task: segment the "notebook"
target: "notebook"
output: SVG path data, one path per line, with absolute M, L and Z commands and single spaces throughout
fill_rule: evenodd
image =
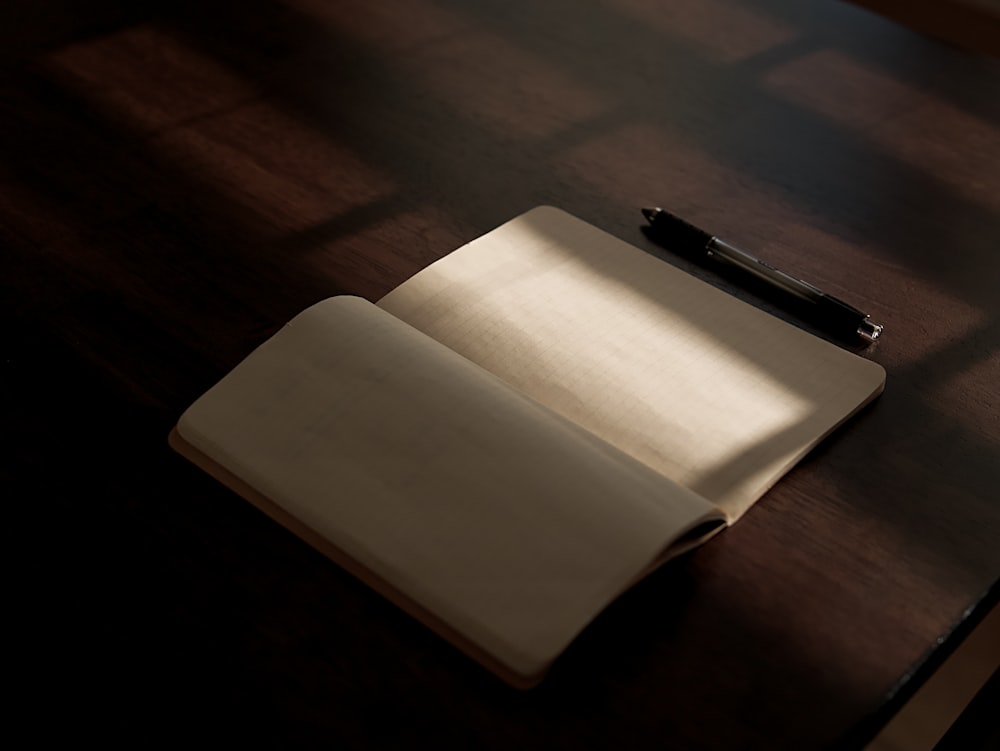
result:
M 326 299 L 301 312 L 184 412 L 169 439 L 177 450 L 514 686 L 534 686 L 581 630 L 623 591 L 670 558 L 692 548 L 736 521 L 811 448 L 884 390 L 885 373 L 881 366 L 773 317 L 558 209 L 539 206 L 456 250 L 374 303 L 350 295 Z

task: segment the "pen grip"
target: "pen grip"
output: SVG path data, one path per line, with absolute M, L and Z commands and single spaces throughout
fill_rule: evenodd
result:
M 861 334 L 872 340 L 879 334 L 862 334 L 861 328 L 868 318 L 867 314 L 840 300 L 825 293 L 816 287 L 806 282 L 777 269 L 752 255 L 713 236 L 706 246 L 705 253 L 708 259 L 735 267 L 765 282 L 770 286 L 788 294 L 807 304 L 798 311 L 800 315 L 826 328 L 846 334 Z
M 822 291 L 812 285 L 781 271 L 750 254 L 723 241 L 716 237 L 712 237 L 705 247 L 706 256 L 711 260 L 732 265 L 764 281 L 808 302 L 818 303 L 822 299 L 827 297 Z

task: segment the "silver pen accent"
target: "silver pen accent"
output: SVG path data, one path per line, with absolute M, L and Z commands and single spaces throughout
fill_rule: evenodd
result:
M 839 334 L 856 334 L 868 342 L 873 342 L 881 336 L 884 326 L 872 322 L 869 315 L 808 283 L 779 270 L 750 254 L 659 208 L 646 208 L 641 211 L 649 222 L 652 234 L 668 248 L 702 260 L 730 265 L 778 289 L 810 304 L 810 317 L 820 326 Z

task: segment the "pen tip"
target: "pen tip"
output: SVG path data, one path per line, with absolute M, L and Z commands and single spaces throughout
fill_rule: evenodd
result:
M 641 212 L 647 220 L 651 222 L 659 212 L 662 210 L 658 208 L 642 208 Z

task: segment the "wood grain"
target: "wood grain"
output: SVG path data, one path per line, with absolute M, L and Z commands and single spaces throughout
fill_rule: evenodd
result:
M 6 2 L 0 12 L 0 308 L 3 314 L 4 492 L 13 537 L 18 713 L 40 738 L 97 734 L 115 744 L 203 740 L 266 746 L 557 748 L 812 748 L 863 744 L 996 596 L 1000 568 L 1000 305 L 996 293 L 1000 270 L 1000 66 L 939 44 L 847 4 L 782 0 L 508 2 L 259 0 L 203 2 Z M 352 292 L 374 300 L 432 261 L 529 207 L 554 204 L 705 278 L 705 273 L 652 247 L 640 232 L 639 206 L 657 203 L 872 313 L 887 332 L 867 353 L 890 374 L 884 397 L 779 483 L 738 526 L 628 593 L 583 634 L 538 689 L 518 695 L 169 450 L 165 437 L 182 409 L 297 311 L 328 295 Z

